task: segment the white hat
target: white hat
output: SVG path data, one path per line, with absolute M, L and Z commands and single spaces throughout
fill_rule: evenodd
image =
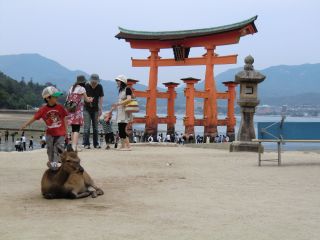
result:
M 51 96 L 56 97 L 58 97 L 64 94 L 61 92 L 56 88 L 52 86 L 47 86 L 49 87 L 44 88 L 42 92 L 42 96 L 44 99 L 49 97 Z
M 120 75 L 116 77 L 115 80 L 118 81 L 122 82 L 126 84 L 127 84 L 127 79 L 125 75 Z

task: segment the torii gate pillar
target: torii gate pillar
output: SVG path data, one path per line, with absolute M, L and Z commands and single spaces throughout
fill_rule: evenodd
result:
M 191 134 L 194 136 L 195 134 L 194 128 L 195 124 L 194 107 L 195 92 L 195 88 L 194 86 L 200 79 L 193 78 L 189 77 L 191 78 L 186 78 L 180 79 L 187 85 L 184 91 L 184 92 L 186 99 L 186 115 L 184 119 L 185 131 L 187 137 L 188 139 Z
M 175 133 L 175 127 L 176 119 L 174 106 L 175 100 L 177 93 L 175 92 L 175 88 L 180 84 L 173 82 L 168 82 L 163 84 L 168 88 L 167 92 L 169 96 L 168 95 L 167 110 L 167 134 L 171 134 L 170 135 Z
M 236 89 L 235 89 L 238 84 L 236 82 L 230 81 L 228 82 L 223 82 L 223 83 L 228 89 L 228 102 L 227 121 L 227 129 L 226 133 L 229 138 L 230 143 L 231 142 L 235 140 L 235 129 L 236 121 L 234 109 L 234 105 L 236 97 Z
M 208 98 L 204 98 L 204 120 L 205 118 L 204 135 L 205 137 L 209 136 L 210 137 L 210 141 L 212 141 L 217 134 L 217 107 L 216 88 L 214 79 L 213 60 L 214 56 L 214 52 L 215 46 L 210 46 L 212 47 L 206 47 L 207 51 L 205 55 L 206 59 L 206 63 L 205 86 L 205 91 L 208 92 Z
M 150 49 L 151 56 L 149 57 L 150 61 L 149 82 L 147 91 L 148 93 L 146 104 L 146 116 L 145 135 L 150 136 L 150 135 L 154 137 L 156 139 L 158 127 L 157 108 L 157 93 L 158 73 L 158 69 L 157 60 L 160 58 L 158 54 L 159 53 L 159 49 L 155 48 L 156 49 Z

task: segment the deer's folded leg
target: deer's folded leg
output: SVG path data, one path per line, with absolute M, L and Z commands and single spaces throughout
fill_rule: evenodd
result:
M 78 198 L 83 198 L 87 197 L 91 195 L 91 192 L 87 191 L 88 192 L 78 193 L 80 194 L 72 192 L 72 195 L 75 197 L 73 198 L 80 199 Z

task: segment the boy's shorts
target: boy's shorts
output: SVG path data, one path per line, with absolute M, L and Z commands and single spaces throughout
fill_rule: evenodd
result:
M 60 163 L 61 162 L 60 157 L 60 153 L 64 151 L 65 137 L 63 136 L 53 136 L 47 135 L 46 138 L 47 148 L 47 152 L 49 161 L 48 166 L 51 170 L 57 170 L 58 168 L 58 163 Z

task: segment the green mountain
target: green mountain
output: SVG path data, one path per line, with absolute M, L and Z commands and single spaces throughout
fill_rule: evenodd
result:
M 11 78 L 0 72 L 0 109 L 26 109 L 28 105 L 31 106 L 39 106 L 43 104 L 43 99 L 40 97 L 43 89 L 45 86 L 38 83 L 34 83 L 31 81 L 27 83 L 23 81 L 19 82 Z

